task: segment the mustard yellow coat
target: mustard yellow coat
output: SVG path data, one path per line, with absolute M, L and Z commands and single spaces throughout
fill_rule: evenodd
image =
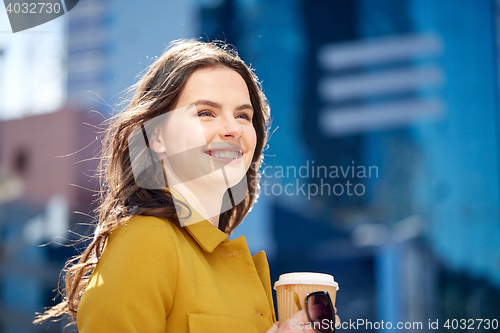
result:
M 112 232 L 108 239 L 102 256 L 92 274 L 77 313 L 77 325 L 80 333 L 170 332 L 175 333 L 255 333 L 266 332 L 275 321 L 268 263 L 264 252 L 260 252 L 252 257 L 243 236 L 229 241 L 228 236 L 206 220 L 180 228 L 167 220 L 148 216 L 136 216 Z

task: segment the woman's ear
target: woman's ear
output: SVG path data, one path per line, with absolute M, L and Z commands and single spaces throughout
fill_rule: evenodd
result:
M 150 138 L 149 139 L 149 147 L 154 151 L 159 154 L 164 153 L 166 153 L 166 148 L 164 143 L 162 137 L 161 129 L 158 127 L 156 128 L 155 128 Z

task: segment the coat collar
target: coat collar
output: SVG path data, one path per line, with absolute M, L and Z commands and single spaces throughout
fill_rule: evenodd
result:
M 173 197 L 178 201 L 182 202 L 184 204 L 176 204 L 177 214 L 179 217 L 179 221 L 182 227 L 184 227 L 197 243 L 208 253 L 212 253 L 217 246 L 228 239 L 228 235 L 213 225 L 187 203 L 179 194 L 174 191 L 171 191 Z
M 186 229 L 197 243 L 208 253 L 212 253 L 217 246 L 228 239 L 228 235 L 217 228 L 208 221 L 204 219 L 203 221 L 191 224 L 186 226 Z

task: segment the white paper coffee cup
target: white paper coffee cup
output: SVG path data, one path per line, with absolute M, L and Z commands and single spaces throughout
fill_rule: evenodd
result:
M 333 305 L 335 305 L 336 293 L 339 287 L 333 276 L 328 274 L 307 272 L 298 272 L 294 273 L 289 273 L 280 275 L 279 280 L 275 283 L 274 288 L 277 294 L 278 312 L 278 317 L 280 322 L 283 322 L 294 314 L 299 311 L 295 299 L 295 292 L 298 296 L 302 309 L 305 309 L 305 299 L 307 294 L 318 291 L 327 291 L 329 294 Z

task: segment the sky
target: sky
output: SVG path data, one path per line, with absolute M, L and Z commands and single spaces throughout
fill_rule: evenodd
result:
M 3 6 L 0 9 L 0 48 L 4 51 L 0 59 L 0 119 L 12 119 L 31 115 L 57 111 L 66 101 L 65 43 L 64 31 L 66 26 L 66 17 L 62 16 L 39 26 L 13 34 L 11 29 L 7 14 Z

